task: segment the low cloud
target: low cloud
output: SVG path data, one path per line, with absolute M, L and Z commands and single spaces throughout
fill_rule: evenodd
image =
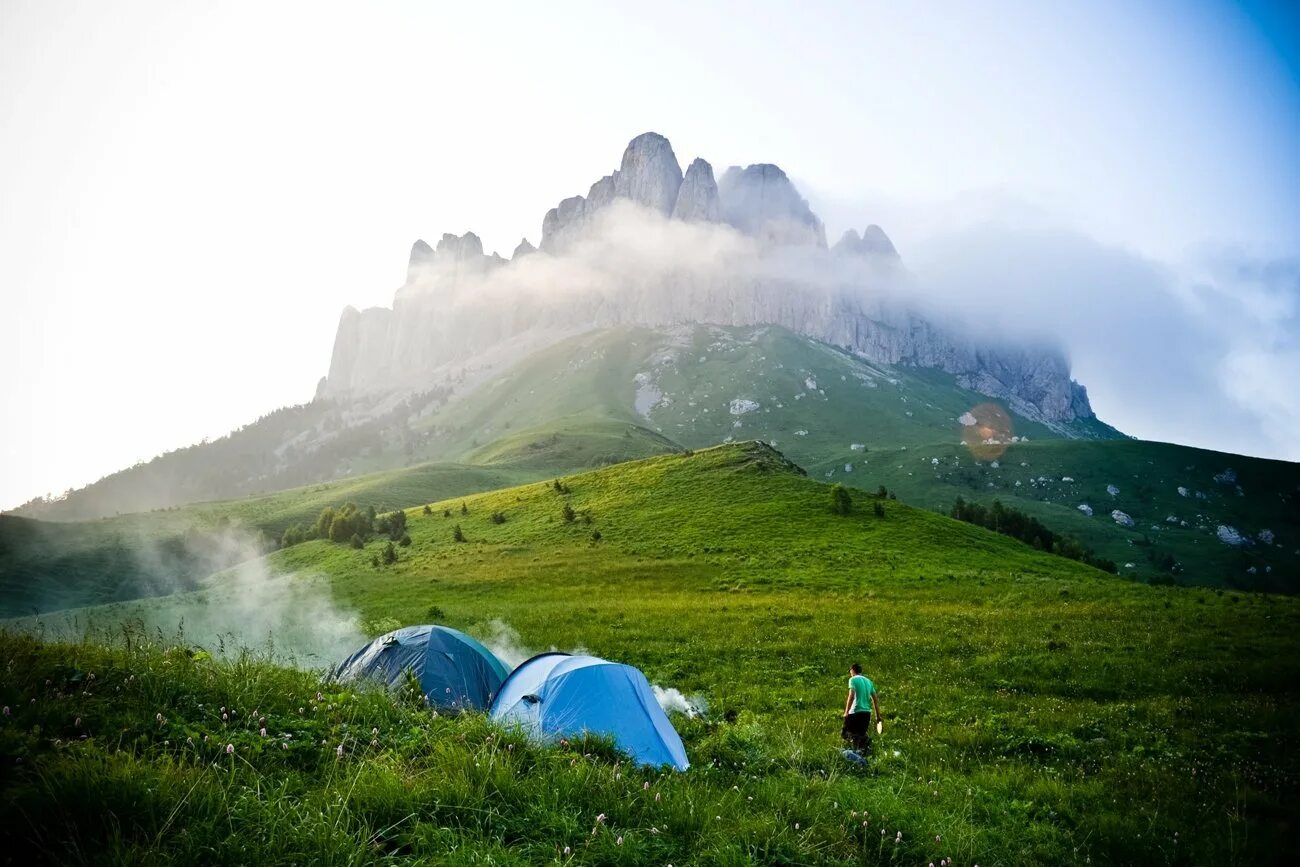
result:
M 1098 416 L 1137 437 L 1299 460 L 1300 442 L 1295 436 L 1300 414 L 1294 383 L 1300 371 L 1300 262 L 1290 259 L 1257 260 L 1234 251 L 1207 252 L 1192 266 L 1177 268 L 1066 229 L 1036 230 L 990 222 L 938 235 L 920 243 L 908 258 L 914 294 L 911 300 L 920 310 L 964 319 L 974 327 L 1020 339 L 1046 340 L 1064 347 L 1072 361 L 1073 375 L 1087 386 Z

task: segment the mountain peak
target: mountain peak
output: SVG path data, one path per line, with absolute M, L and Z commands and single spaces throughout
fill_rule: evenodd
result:
M 671 217 L 689 222 L 719 222 L 721 218 L 721 203 L 711 164 L 700 158 L 696 158 L 689 166 L 680 185 Z
M 855 228 L 847 230 L 833 248 L 834 253 L 845 255 L 858 255 L 869 256 L 874 255 L 897 258 L 898 254 L 892 242 L 878 225 L 872 224 L 867 226 L 860 237 Z
M 825 231 L 821 222 L 780 167 L 773 164 L 761 163 L 745 167 L 731 166 L 718 182 L 724 220 L 741 231 L 769 242 L 780 244 L 809 244 L 826 247 Z

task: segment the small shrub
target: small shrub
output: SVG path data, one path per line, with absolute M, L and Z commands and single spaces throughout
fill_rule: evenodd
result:
M 444 509 L 443 513 L 443 517 L 446 518 L 450 518 L 452 513 L 451 513 L 450 509 Z
M 469 511 L 466 504 L 462 503 L 460 507 L 460 513 L 463 515 L 468 515 Z
M 576 519 L 576 514 L 571 505 L 566 502 L 562 511 L 562 515 L 564 523 L 571 523 Z
M 423 514 L 427 516 L 432 515 L 432 509 L 430 505 L 426 504 L 423 508 Z
M 499 525 L 506 522 L 506 517 L 501 511 L 496 511 L 491 514 L 490 519 L 493 524 Z
M 467 541 L 462 529 L 460 525 L 458 524 L 453 527 L 453 540 L 458 543 L 462 543 Z
M 364 548 L 364 541 L 359 534 L 353 534 L 350 540 L 351 547 L 358 550 Z
M 426 612 L 428 619 L 435 621 L 446 619 L 446 612 L 439 606 L 435 604 L 429 607 Z
M 403 534 L 398 541 L 398 544 L 403 547 L 409 547 L 412 543 L 411 536 L 410 538 L 409 534 L 403 533 Z
M 839 515 L 849 515 L 852 509 L 852 501 L 851 496 L 847 488 L 842 483 L 834 483 L 830 489 L 830 506 L 833 513 Z
M 390 540 L 383 549 L 381 557 L 383 565 L 390 565 L 398 562 L 398 553 L 393 543 Z
M 597 543 L 601 541 L 602 535 L 599 530 L 594 530 L 591 535 L 591 539 L 593 543 Z
M 883 518 L 885 515 L 885 510 L 883 504 L 878 500 L 873 503 L 873 514 L 878 518 Z

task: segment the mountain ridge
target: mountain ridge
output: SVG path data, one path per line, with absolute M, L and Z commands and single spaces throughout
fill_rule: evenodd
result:
M 546 213 L 537 250 L 524 238 L 511 260 L 485 254 L 476 235 L 444 235 L 435 248 L 418 240 L 412 250 L 406 282 L 396 291 L 392 307 L 346 308 L 340 320 L 329 369 L 318 394 L 336 399 L 417 390 L 435 370 L 493 345 L 545 327 L 558 334 L 621 325 L 668 327 L 689 323 L 744 326 L 777 324 L 856 353 L 869 361 L 937 368 L 958 376 L 965 387 L 1015 403 L 1022 412 L 1054 422 L 1092 417 L 1086 389 L 1071 379 L 1068 359 L 1057 349 L 974 339 L 954 327 L 937 325 L 901 296 L 901 259 L 884 230 L 871 223 L 860 237 L 853 229 L 832 249 L 827 247 L 824 225 L 779 166 L 765 163 L 731 167 L 715 182 L 711 165 L 697 156 L 683 173 L 668 138 L 646 132 L 630 142 L 617 169 L 593 183 L 586 196 L 568 197 Z

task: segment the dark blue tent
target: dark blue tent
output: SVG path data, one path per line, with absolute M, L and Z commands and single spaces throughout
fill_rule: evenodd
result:
M 653 766 L 670 765 L 681 771 L 690 767 L 682 741 L 658 703 L 645 676 L 636 668 L 589 656 L 576 656 L 556 652 L 540 654 L 524 662 L 505 680 L 491 706 L 491 716 L 502 723 L 516 725 L 542 740 L 588 733 L 611 736 L 617 747 L 641 764 Z
M 475 639 L 454 629 L 435 625 L 421 625 L 402 628 L 378 637 L 348 657 L 334 671 L 334 678 L 341 680 L 371 678 L 381 681 L 392 689 L 403 685 L 408 669 L 419 681 L 421 689 L 431 706 L 446 709 L 487 709 L 509 672 L 494 654 Z

